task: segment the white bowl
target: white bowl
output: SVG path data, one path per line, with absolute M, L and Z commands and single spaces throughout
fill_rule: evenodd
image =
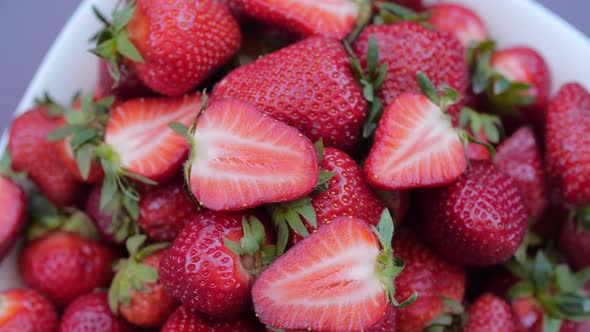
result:
M 531 0 L 453 0 L 455 2 L 472 8 L 482 17 L 493 38 L 497 39 L 500 47 L 519 45 L 528 45 L 538 50 L 545 58 L 551 69 L 553 77 L 553 92 L 565 82 L 577 81 L 590 88 L 590 41 L 569 24 L 551 12 Z M 97 78 L 97 59 L 86 50 L 90 48 L 89 39 L 101 26 L 90 9 L 94 4 L 105 13 L 110 13 L 117 0 L 85 0 L 70 18 L 46 55 L 19 104 L 15 114 L 23 113 L 32 105 L 36 96 L 40 96 L 47 90 L 57 101 L 66 102 L 78 90 L 88 91 L 94 88 Z M 16 264 L 16 249 L 0 264 L 0 290 L 15 287 L 20 285 Z M 0 141 L 0 148 L 6 145 L 6 135 Z M 425 0 L 429 3 L 443 2 L 438 0 Z

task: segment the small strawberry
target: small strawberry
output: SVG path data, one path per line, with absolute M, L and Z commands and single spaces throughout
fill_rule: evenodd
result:
M 99 68 L 99 77 L 96 89 L 96 95 L 101 96 L 114 95 L 119 100 L 124 101 L 130 99 L 144 97 L 152 95 L 154 93 L 150 90 L 142 83 L 137 74 L 130 66 L 124 63 L 120 63 L 118 68 L 119 72 L 119 80 L 117 85 L 109 70 L 109 62 L 103 59 L 100 59 Z
M 562 227 L 559 239 L 559 248 L 567 257 L 570 264 L 576 269 L 582 269 L 590 267 L 590 208 L 585 208 L 572 212 L 574 220 L 567 220 Z
M 223 319 L 215 319 L 193 311 L 189 307 L 181 306 L 170 316 L 162 328 L 161 332 L 198 332 L 202 331 L 213 332 L 260 332 L 265 330 L 257 321 L 250 317 L 239 318 L 229 320 L 225 318 Z
M 524 202 L 528 212 L 529 217 L 538 218 L 543 212 L 547 204 L 547 192 L 542 158 L 540 153 L 540 149 L 533 131 L 529 127 L 525 127 L 515 132 L 511 137 L 507 139 L 498 147 L 496 157 L 496 164 L 498 168 L 508 174 L 515 182 L 524 198 Z
M 467 313 L 468 317 L 467 323 L 462 330 L 464 332 L 489 332 L 493 331 L 512 332 L 517 332 L 510 307 L 505 301 L 493 295 L 487 293 L 478 297 L 474 303 L 470 307 Z
M 58 231 L 36 240 L 24 246 L 19 259 L 19 271 L 26 284 L 44 293 L 53 303 L 62 308 L 77 297 L 90 291 L 97 287 L 109 285 L 113 274 L 110 266 L 118 255 L 112 250 L 105 246 L 86 239 L 74 233 Z
M 185 169 L 187 185 L 195 199 L 206 208 L 218 211 L 227 210 L 239 210 L 257 206 L 267 203 L 283 202 L 298 199 L 310 193 L 318 181 L 318 167 L 316 151 L 312 143 L 297 130 L 256 110 L 254 106 L 239 100 L 222 99 L 211 102 L 201 114 L 191 133 L 185 133 L 193 146 L 193 150 Z
M 34 290 L 22 289 L 7 290 L 0 291 L 0 331 L 7 332 L 55 332 L 58 325 L 58 316 L 56 310 L 50 302 L 40 293 Z
M 119 313 L 129 322 L 140 327 L 161 327 L 175 308 L 177 303 L 158 280 L 158 269 L 165 252 L 166 244 L 156 244 L 143 247 L 144 242 L 148 238 L 144 235 L 136 235 L 127 240 L 127 247 L 130 257 L 119 261 L 115 264 L 116 274 L 108 292 L 109 306 L 115 314 Z
M 217 68 L 224 64 L 238 51 L 241 41 L 239 26 L 225 6 L 215 0 L 181 1 L 170 2 L 165 0 L 138 0 L 114 12 L 111 23 L 100 13 L 98 17 L 107 27 L 96 35 L 97 47 L 91 52 L 109 61 L 109 71 L 118 83 L 120 76 L 119 64 L 122 63 L 132 69 L 146 86 L 159 93 L 170 96 L 180 96 L 190 91 L 209 76 Z
M 385 315 L 390 301 L 399 306 L 394 297 L 393 280 L 403 268 L 403 263 L 398 259 L 394 258 L 391 243 L 393 232 L 393 223 L 388 214 L 384 212 L 383 219 L 374 233 L 364 221 L 355 218 L 343 217 L 337 218 L 294 246 L 262 272 L 252 288 L 252 298 L 257 316 L 264 324 L 277 328 L 288 330 L 352 331 L 367 330 L 378 323 Z
M 107 298 L 107 294 L 103 292 L 97 292 L 80 296 L 67 307 L 63 314 L 59 328 L 59 332 L 92 332 L 96 331 L 107 332 L 132 332 L 137 330 L 121 318 L 114 315 L 109 308 Z
M 524 238 L 527 226 L 527 217 L 524 203 L 515 181 L 501 171 L 490 162 L 479 161 L 472 163 L 471 167 L 455 182 L 447 186 L 424 192 L 423 199 L 424 218 L 426 233 L 433 245 L 448 261 L 469 266 L 487 266 L 497 264 L 505 261 L 512 256 Z
M 488 39 L 488 33 L 484 24 L 479 16 L 475 12 L 468 8 L 460 5 L 449 3 L 440 3 L 427 8 L 431 14 L 428 22 L 438 30 L 449 33 L 458 39 L 466 49 L 475 44 Z
M 590 93 L 579 84 L 572 83 L 563 86 L 557 94 L 551 101 L 547 116 L 546 131 L 545 135 L 547 168 L 550 181 L 560 192 L 568 205 L 583 205 L 590 204 L 590 135 L 586 135 L 590 130 Z
M 268 224 L 263 215 L 252 211 L 230 213 L 208 212 L 200 214 L 185 226 L 168 251 L 160 265 L 159 271 L 160 281 L 172 295 L 186 306 L 215 317 L 237 316 L 247 311 L 251 305 L 250 289 L 254 279 L 265 265 L 272 259 L 270 244 L 273 238 L 268 232 Z
M 297 128 L 314 142 L 322 138 L 326 146 L 338 148 L 350 152 L 358 141 L 362 124 L 365 117 L 367 104 L 351 70 L 349 56 L 341 43 L 334 39 L 316 36 L 311 37 L 275 52 L 262 57 L 251 63 L 235 70 L 218 83 L 213 92 L 213 98 L 232 97 L 253 103 L 260 111 Z
M 3 211 L 0 217 L 0 263 L 9 252 L 17 241 L 25 224 L 27 217 L 27 198 L 23 189 L 9 178 L 0 174 L 0 205 Z
M 13 121 L 10 131 L 8 146 L 12 159 L 12 166 L 16 172 L 26 172 L 28 177 L 52 203 L 58 207 L 64 207 L 72 205 L 81 197 L 82 185 L 76 179 L 64 166 L 58 154 L 54 143 L 47 140 L 47 135 L 58 126 L 57 118 L 49 114 L 52 108 L 45 106 L 38 106 L 19 116 Z

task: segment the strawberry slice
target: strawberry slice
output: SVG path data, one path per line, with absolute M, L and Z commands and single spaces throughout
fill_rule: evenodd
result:
M 365 222 L 359 219 L 347 217 L 339 217 L 298 243 L 263 271 L 255 283 L 252 290 L 253 303 L 258 318 L 266 325 L 287 330 L 352 331 L 364 331 L 373 326 L 381 320 L 388 309 L 388 302 L 393 299 L 393 281 L 404 265 L 394 258 L 391 246 L 391 237 L 393 233 L 393 223 L 388 213 L 384 213 L 377 232 L 373 232 Z
M 441 185 L 451 182 L 462 174 L 467 166 L 463 144 L 459 135 L 452 125 L 451 118 L 442 111 L 440 107 L 421 94 L 403 93 L 384 112 L 375 135 L 375 142 L 371 150 L 365 165 L 365 171 L 368 181 L 376 187 L 386 190 L 395 190 L 419 187 L 429 187 Z
M 187 126 L 191 124 L 198 113 L 201 103 L 201 95 L 195 95 L 182 98 L 156 98 L 136 99 L 121 104 L 112 110 L 110 119 L 107 125 L 105 133 L 105 141 L 118 156 L 121 168 L 126 171 L 155 181 L 170 177 L 180 168 L 188 153 L 190 147 L 185 140 L 168 127 L 169 123 L 179 122 Z
M 291 201 L 309 194 L 314 188 L 318 179 L 318 162 L 315 148 L 311 142 L 296 129 L 260 113 L 254 106 L 242 101 L 227 99 L 222 99 L 211 103 L 199 118 L 191 139 L 194 145 L 191 159 L 187 165 L 187 171 L 189 187 L 195 198 L 205 207 L 216 211 L 245 209 L 266 203 Z

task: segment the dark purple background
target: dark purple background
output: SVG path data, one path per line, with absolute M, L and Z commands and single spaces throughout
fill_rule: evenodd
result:
M 2 54 L 0 60 L 0 133 L 7 127 L 14 110 L 43 57 L 69 16 L 80 2 L 79 0 L 36 1 L 28 0 L 11 1 L 7 0 L 0 0 L 0 29 L 3 33 L 2 48 Z M 537 0 L 571 22 L 587 35 L 590 35 L 590 21 L 587 16 L 590 11 L 590 0 Z

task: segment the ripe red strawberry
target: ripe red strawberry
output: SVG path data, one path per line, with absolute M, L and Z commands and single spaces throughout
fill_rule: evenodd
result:
M 139 216 L 138 223 L 142 230 L 152 239 L 159 242 L 174 240 L 181 231 L 186 223 L 193 219 L 199 214 L 201 210 L 200 206 L 191 200 L 185 191 L 182 178 L 176 178 L 165 184 L 154 187 L 146 187 L 141 192 L 141 198 L 139 204 Z
M 109 308 L 107 300 L 107 294 L 103 292 L 97 292 L 84 295 L 79 297 L 69 305 L 63 314 L 59 328 L 59 332 L 89 332 L 93 331 L 110 332 L 132 332 L 137 330 L 124 320 L 114 315 Z
M 218 83 L 213 92 L 213 97 L 232 97 L 251 102 L 261 111 L 277 119 L 297 128 L 314 142 L 322 138 L 325 145 L 348 151 L 352 150 L 358 141 L 362 124 L 365 117 L 367 104 L 357 83 L 350 66 L 350 59 L 341 43 L 334 39 L 316 36 L 309 38 L 273 53 L 266 55 L 251 63 L 235 70 Z
M 532 298 L 526 297 L 513 300 L 511 305 L 512 313 L 515 322 L 516 332 L 543 332 L 545 331 L 543 327 L 544 311 L 542 307 L 535 301 Z M 558 332 L 585 332 L 585 330 L 578 330 L 578 323 L 566 320 L 562 322 Z
M 206 211 L 200 214 L 186 226 L 176 239 L 160 264 L 159 275 L 160 281 L 173 296 L 187 306 L 212 316 L 221 317 L 236 316 L 247 311 L 251 306 L 250 289 L 255 277 L 260 272 L 267 258 L 262 251 L 265 246 L 271 243 L 273 237 L 267 232 L 270 228 L 264 215 L 253 211 L 246 211 L 234 213 L 223 213 Z
M 113 24 L 107 22 L 107 27 L 98 35 L 97 48 L 92 51 L 99 56 L 116 63 L 109 70 L 117 76 L 118 64 L 122 62 L 133 69 L 144 84 L 158 93 L 170 96 L 180 96 L 190 91 L 209 76 L 213 71 L 225 63 L 238 51 L 241 41 L 239 26 L 226 7 L 217 1 L 211 0 L 190 1 L 186 0 L 171 2 L 164 0 L 139 0 L 116 12 L 113 18 Z
M 130 257 L 116 263 L 115 268 L 117 272 L 109 289 L 109 306 L 114 313 L 118 313 L 129 322 L 135 325 L 143 327 L 161 327 L 168 317 L 174 310 L 177 303 L 158 280 L 158 269 L 166 249 L 161 250 L 168 244 L 158 244 L 142 247 L 146 239 L 145 235 L 133 236 L 126 241 Z
M 146 87 L 139 78 L 137 74 L 128 64 L 124 63 L 119 64 L 119 81 L 117 85 L 109 70 L 108 60 L 100 59 L 99 68 L 99 77 L 96 89 L 96 94 L 100 96 L 114 95 L 117 99 L 122 101 L 134 98 L 146 97 L 154 93 Z
M 428 23 L 432 24 L 436 29 L 450 34 L 457 38 L 462 44 L 466 48 L 476 43 L 484 41 L 488 38 L 488 34 L 485 25 L 477 14 L 470 9 L 460 5 L 449 3 L 440 3 L 427 8 L 431 13 Z
M 123 243 L 125 239 L 117 235 L 113 227 L 113 217 L 111 213 L 100 208 L 100 202 L 102 189 L 102 185 L 95 185 L 89 195 L 85 207 L 85 211 L 95 225 L 102 240 L 110 244 L 119 245 Z M 134 233 L 131 229 L 128 233 Z M 132 228 L 132 225 L 126 225 Z
M 8 147 L 12 157 L 12 166 L 15 171 L 27 173 L 28 178 L 34 182 L 48 200 L 58 207 L 65 207 L 73 204 L 81 197 L 82 185 L 67 170 L 59 157 L 54 144 L 46 139 L 48 134 L 58 126 L 57 120 L 48 114 L 49 110 L 46 106 L 39 106 L 19 116 L 13 121 L 10 132 Z
M 0 175 L 0 205 L 3 211 L 0 217 L 0 263 L 10 251 L 12 247 L 17 241 L 24 226 L 27 218 L 27 200 L 26 195 L 22 188 L 7 177 Z
M 557 188 L 567 203 L 573 205 L 584 205 L 590 203 L 590 136 L 586 134 L 590 131 L 590 93 L 579 84 L 571 83 L 562 87 L 558 93 L 551 101 L 547 116 L 546 131 L 546 155 L 547 169 L 551 184 Z
M 181 306 L 170 316 L 162 328 L 161 332 L 197 332 L 201 331 L 214 332 L 260 332 L 265 330 L 260 324 L 250 317 L 241 318 L 228 320 L 227 318 L 221 319 L 215 319 L 193 311 L 187 307 Z
M 394 259 L 390 243 L 393 232 L 393 223 L 391 219 L 384 218 L 376 235 L 364 221 L 355 218 L 339 217 L 293 247 L 262 272 L 252 288 L 252 297 L 257 316 L 263 324 L 277 328 L 288 330 L 351 331 L 363 331 L 377 324 L 385 315 L 393 295 L 393 281 L 398 273 L 393 265 Z M 383 248 L 381 252 L 380 241 Z
M 505 301 L 491 294 L 485 293 L 478 298 L 470 307 L 468 311 L 468 318 L 467 323 L 462 330 L 464 332 L 487 332 L 492 331 L 513 332 L 517 332 L 510 307 Z
M 499 170 L 491 162 L 481 161 L 476 161 L 457 181 L 447 186 L 424 192 L 424 200 L 423 204 L 426 232 L 433 245 L 447 260 L 458 264 L 472 266 L 485 266 L 497 264 L 509 259 L 519 246 L 525 235 L 527 226 L 527 218 L 526 209 L 515 181 Z
M 401 224 L 405 218 L 408 213 L 410 202 L 410 191 L 404 190 L 400 191 L 382 191 L 378 193 L 385 205 L 390 211 L 395 218 L 396 226 Z
M 111 265 L 117 256 L 113 250 L 105 246 L 83 238 L 73 233 L 58 231 L 30 243 L 25 246 L 19 258 L 19 271 L 27 285 L 42 292 L 57 306 L 63 308 L 75 298 L 92 290 L 97 287 L 108 285 L 113 275 Z
M 508 174 L 514 180 L 522 195 L 528 212 L 529 217 L 538 218 L 543 212 L 547 204 L 547 193 L 542 159 L 538 145 L 533 131 L 528 126 L 520 129 L 507 139 L 498 147 L 496 155 L 496 164 L 498 168 Z
M 350 32 L 355 28 L 357 19 L 361 14 L 364 4 L 362 0 L 320 0 L 309 2 L 303 2 L 295 0 L 278 1 L 274 0 L 239 0 L 243 7 L 245 12 L 256 19 L 288 30 L 303 37 L 308 37 L 314 35 L 320 35 L 340 39 L 345 39 Z
M 7 332 L 45 332 L 47 331 L 52 332 L 56 330 L 58 323 L 58 316 L 56 310 L 50 302 L 40 293 L 34 290 L 22 289 L 0 291 L 0 331 Z
M 237 100 L 223 99 L 211 102 L 199 117 L 192 138 L 193 152 L 186 166 L 186 170 L 188 186 L 195 198 L 205 207 L 216 211 L 227 210 L 239 210 L 257 206 L 267 203 L 291 201 L 309 194 L 314 188 L 318 179 L 318 163 L 315 149 L 312 143 L 297 130 L 256 110 L 251 104 Z
M 574 269 L 583 269 L 590 266 L 590 257 L 588 254 L 590 251 L 590 232 L 584 228 L 585 226 L 576 220 L 569 220 L 563 223 L 559 239 L 559 247 L 563 253 L 567 256 L 569 262 Z

